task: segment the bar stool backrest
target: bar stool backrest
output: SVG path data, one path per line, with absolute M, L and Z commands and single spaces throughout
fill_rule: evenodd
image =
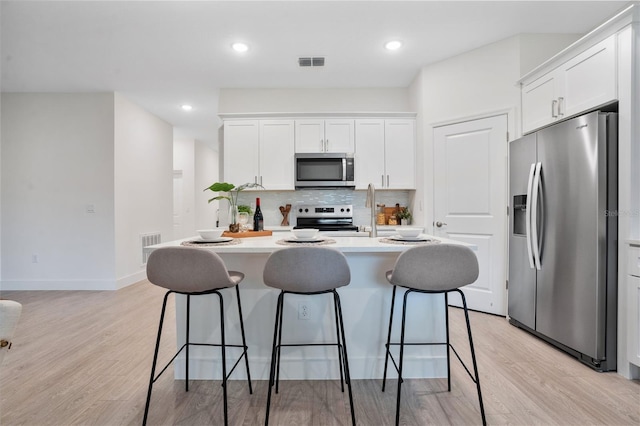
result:
M 465 246 L 452 244 L 433 244 L 413 247 L 403 252 L 397 259 L 390 278 L 391 283 L 399 286 L 429 291 L 447 291 L 456 289 L 472 283 L 477 279 L 479 272 L 477 257 L 471 249 Z
M 337 250 L 324 247 L 293 247 L 279 250 L 271 254 L 266 263 L 263 274 L 264 283 L 268 286 L 291 292 L 310 293 L 321 292 L 345 286 L 350 283 L 350 270 L 345 256 Z
M 224 263 L 218 255 L 210 251 L 204 249 L 185 247 L 166 247 L 154 250 L 149 256 L 147 264 L 147 278 L 153 284 L 180 293 L 197 293 L 219 288 L 226 288 L 235 286 L 238 282 L 230 276 Z

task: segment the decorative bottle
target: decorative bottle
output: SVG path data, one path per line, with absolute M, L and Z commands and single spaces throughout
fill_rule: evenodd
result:
M 256 206 L 254 215 L 253 220 L 253 231 L 263 231 L 264 229 L 264 221 L 263 216 L 260 205 L 260 199 L 258 196 L 256 199 Z

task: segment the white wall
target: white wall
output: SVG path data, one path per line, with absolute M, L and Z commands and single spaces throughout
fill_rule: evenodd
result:
M 211 203 L 207 201 L 216 195 L 210 191 L 203 190 L 216 182 L 221 180 L 219 162 L 220 158 L 218 151 L 210 148 L 207 144 L 199 141 L 195 141 L 194 161 L 195 165 L 194 176 L 195 187 L 194 194 L 194 204 L 195 202 L 194 215 L 195 229 L 208 229 L 216 226 L 216 216 L 219 202 L 215 201 Z
M 174 217 L 173 222 L 173 239 L 183 238 L 194 235 L 195 227 L 194 179 L 195 177 L 195 140 L 191 139 L 174 139 L 173 146 L 173 167 L 174 171 L 173 180 L 173 213 Z
M 361 89 L 221 89 L 218 113 L 265 112 L 381 112 L 402 112 L 409 111 L 408 93 L 406 88 L 365 88 Z
M 417 166 L 424 174 L 423 187 L 416 192 L 416 206 L 420 205 L 420 197 L 423 197 L 424 214 L 422 220 L 428 230 L 432 233 L 433 195 L 433 176 L 432 172 L 433 156 L 433 129 L 435 125 L 454 122 L 499 112 L 509 112 L 510 139 L 514 139 L 520 136 L 520 93 L 517 82 L 523 74 L 561 50 L 575 40 L 576 36 L 527 34 L 512 37 L 424 67 L 416 77 L 409 88 L 412 109 L 418 111 L 418 158 L 422 158 L 423 167 Z
M 422 128 L 417 137 L 422 149 L 422 162 L 424 170 L 423 191 L 419 191 L 424 198 L 424 211 L 423 220 L 428 230 L 432 232 L 433 210 L 433 129 L 436 124 L 463 119 L 497 111 L 516 109 L 519 103 L 519 92 L 516 83 L 520 76 L 520 62 L 518 37 L 512 37 L 435 64 L 424 67 L 411 85 L 410 91 L 418 94 L 416 100 L 420 110 L 418 118 Z M 510 116 L 510 124 L 515 120 Z
M 519 34 L 520 46 L 520 70 L 522 76 L 526 74 L 580 38 L 582 34 Z
M 111 288 L 115 279 L 113 148 L 113 94 L 21 94 L 3 93 L 2 98 L 2 239 L 3 289 L 44 289 Z M 87 213 L 87 205 L 94 205 L 95 213 Z
M 163 242 L 173 239 L 172 218 L 173 204 L 173 130 L 171 125 L 144 110 L 116 92 L 114 105 L 115 113 L 113 128 L 114 128 L 115 212 L 115 243 L 117 287 L 126 286 L 145 277 L 142 261 L 141 234 L 161 232 Z
M 182 200 L 177 200 L 176 192 L 173 199 L 179 202 L 177 206 L 174 202 L 174 213 L 180 206 L 182 211 L 181 220 L 182 224 L 179 228 L 174 225 L 174 239 L 195 236 L 197 229 L 208 229 L 216 226 L 216 220 L 218 201 L 207 203 L 216 194 L 203 190 L 219 180 L 218 152 L 212 149 L 205 143 L 192 139 L 175 138 L 174 143 L 174 178 L 177 173 L 181 171 L 182 187 Z

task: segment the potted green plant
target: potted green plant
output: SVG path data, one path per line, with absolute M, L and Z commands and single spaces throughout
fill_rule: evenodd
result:
M 402 207 L 397 214 L 397 217 L 401 225 L 408 225 L 411 223 L 412 215 L 410 211 L 407 207 Z
M 265 188 L 261 185 L 256 183 L 246 183 L 237 187 L 233 184 L 224 182 L 217 182 L 204 189 L 204 191 L 209 190 L 216 192 L 224 192 L 229 195 L 219 195 L 208 200 L 209 203 L 215 200 L 227 199 L 229 203 L 229 232 L 239 232 L 238 213 L 239 210 L 237 202 L 239 193 L 245 189 L 260 187 L 258 188 Z

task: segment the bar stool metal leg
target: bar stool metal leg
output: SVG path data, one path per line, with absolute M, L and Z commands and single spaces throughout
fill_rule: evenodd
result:
M 338 308 L 338 312 L 340 323 L 340 327 L 342 338 L 342 347 L 344 359 L 345 377 L 347 384 L 350 406 L 352 422 L 352 425 L 356 426 L 355 413 L 353 399 L 351 382 L 349 365 L 348 360 L 347 348 L 345 335 L 343 318 L 340 300 L 339 296 L 336 290 L 334 288 L 333 292 L 334 296 L 334 301 Z
M 486 420 L 481 390 L 480 382 L 474 348 L 470 324 L 467 306 L 465 297 L 463 292 L 459 289 L 455 290 L 460 294 L 462 299 L 466 322 L 468 335 L 471 354 L 472 358 L 474 373 L 474 377 L 472 378 L 476 384 L 477 391 L 478 395 L 479 403 L 483 425 L 487 426 L 486 425 Z
M 445 325 L 446 333 L 446 339 L 447 361 L 447 371 L 448 391 L 451 392 L 451 379 L 450 356 L 450 348 L 451 350 L 450 344 L 449 323 L 448 300 L 448 294 L 446 291 L 444 294 Z
M 165 294 L 161 311 L 158 330 L 151 371 L 144 413 L 142 425 L 146 425 L 148 416 L 153 385 L 155 381 L 155 373 L 161 338 L 165 313 L 167 302 L 168 297 L 171 292 L 171 290 Z
M 276 352 L 276 347 L 278 339 L 279 323 L 281 316 L 280 314 L 283 306 L 283 298 L 284 292 L 281 292 L 278 297 L 278 300 L 276 306 L 276 310 L 274 326 L 274 333 L 272 349 L 271 362 L 269 380 L 268 386 L 267 405 L 265 417 L 265 426 L 268 426 L 269 421 L 270 407 L 272 388 L 274 386 L 275 378 Z
M 250 394 L 252 394 L 252 385 L 249 365 L 248 356 L 248 347 L 246 341 L 241 304 L 239 288 L 240 287 L 236 286 L 236 291 L 238 308 L 240 324 L 242 341 L 244 353 L 246 369 Z
M 283 305 L 280 310 L 279 327 L 278 335 L 277 352 L 276 358 L 277 358 L 276 365 L 276 369 L 275 390 L 276 394 L 279 393 L 279 385 L 280 367 L 282 340 L 283 315 Z M 284 296 L 286 292 L 282 291 L 282 304 L 284 304 Z
M 400 351 L 399 359 L 398 376 L 399 374 L 398 381 L 397 401 L 396 408 L 396 426 L 400 425 L 399 424 L 400 413 L 401 393 L 402 378 L 403 360 L 404 350 L 405 330 L 406 318 L 407 302 L 407 298 L 411 290 L 405 292 L 403 299 L 403 306 L 401 328 Z
M 186 338 L 185 347 L 186 352 L 185 357 L 185 391 L 189 391 L 189 345 L 190 339 L 189 341 L 190 319 L 190 295 L 187 295 L 186 306 L 186 329 L 185 340 Z
M 385 390 L 387 372 L 389 355 L 390 355 L 390 345 L 392 326 L 394 309 L 395 301 L 397 286 L 393 285 L 393 289 L 390 312 L 389 323 L 388 335 L 387 342 L 385 348 L 385 360 L 383 377 L 382 388 L 382 392 L 386 391 Z
M 229 425 L 228 424 L 228 412 L 227 389 L 226 357 L 225 331 L 224 318 L 224 313 L 223 298 L 221 294 L 216 291 L 215 294 L 219 297 L 220 313 L 221 343 L 222 373 L 223 401 L 224 422 L 225 426 Z
M 338 313 L 338 307 L 336 303 L 334 297 L 334 312 L 336 331 L 336 336 L 338 347 L 338 354 L 339 366 L 341 385 L 341 392 L 344 392 L 344 385 L 343 362 L 342 351 L 341 340 L 341 336 L 339 328 Z

